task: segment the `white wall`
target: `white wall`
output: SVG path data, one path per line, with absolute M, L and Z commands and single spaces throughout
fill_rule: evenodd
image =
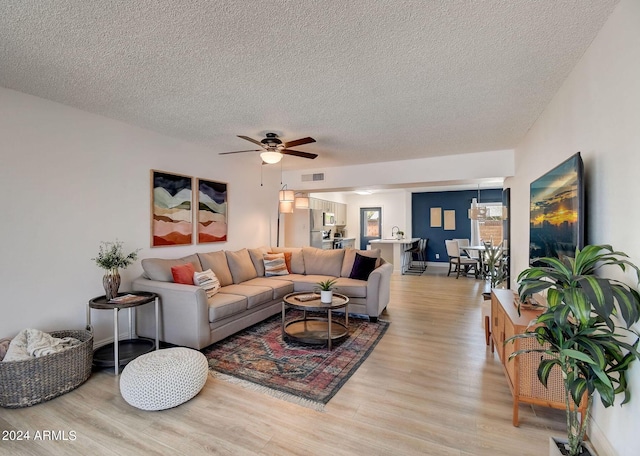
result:
M 419 159 L 366 164 L 366 165 L 286 171 L 283 174 L 283 181 L 292 189 L 307 191 L 322 189 L 348 189 L 374 187 L 383 185 L 396 186 L 418 184 L 455 182 L 465 180 L 486 179 L 501 179 L 506 176 L 514 176 L 514 150 L 502 150 Z M 301 176 L 314 173 L 324 173 L 324 181 L 303 181 Z
M 218 156 L 214 151 L 39 98 L 0 88 L 0 193 L 3 197 L 0 250 L 0 337 L 8 337 L 27 327 L 47 330 L 84 328 L 87 300 L 104 293 L 101 280 L 103 272 L 90 259 L 96 256 L 100 241 L 122 240 L 127 250 L 141 248 L 140 257 L 179 257 L 196 251 L 231 250 L 268 244 L 275 239 L 275 219 L 279 174 L 265 169 L 265 186 L 260 188 L 260 164 L 252 166 L 250 157 L 232 161 Z M 227 182 L 229 191 L 229 242 L 181 247 L 150 248 L 150 168 Z M 109 312 L 93 311 L 97 342 L 111 336 L 111 318 Z M 121 273 L 123 278 L 122 290 L 130 290 L 130 281 L 141 273 L 140 261 Z
M 529 234 L 528 223 L 529 183 L 577 151 L 582 153 L 586 172 L 587 212 L 587 242 L 591 244 L 612 244 L 614 248 L 628 253 L 635 264 L 640 264 L 640 244 L 638 235 L 640 224 L 640 193 L 638 185 L 638 174 L 640 167 L 640 2 L 636 0 L 622 0 L 586 53 L 570 75 L 552 101 L 516 150 L 516 177 L 505 182 L 512 190 L 512 245 L 514 272 L 519 272 L 527 267 Z M 637 435 L 640 424 L 640 363 L 636 362 L 630 371 L 631 403 L 604 409 L 599 402 L 595 404 L 591 430 L 591 437 L 600 455 L 640 455 L 640 440 Z M 624 277 L 615 274 L 633 285 L 637 283 L 630 273 Z
M 404 232 L 406 237 L 411 237 L 411 192 L 404 190 L 394 190 L 374 193 L 370 195 L 364 195 L 350 194 L 346 196 L 347 212 L 347 231 L 348 236 L 356 238 L 356 248 L 360 248 L 360 208 L 367 207 L 381 207 L 382 217 L 382 238 L 391 237 L 392 226 L 397 226 Z

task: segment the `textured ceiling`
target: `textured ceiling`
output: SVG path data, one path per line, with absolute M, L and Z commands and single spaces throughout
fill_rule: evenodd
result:
M 513 148 L 526 133 L 596 35 L 615 6 L 617 0 L 366 0 L 174 1 L 52 0 L 44 2 L 1 0 L 0 5 L 0 86 L 28 93 L 207 146 L 213 153 L 254 148 L 236 134 L 261 139 L 265 132 L 275 131 L 286 141 L 312 135 L 318 142 L 298 149 L 321 154 L 315 161 L 286 156 L 285 169 L 334 166 Z M 233 154 L 220 160 L 245 159 Z

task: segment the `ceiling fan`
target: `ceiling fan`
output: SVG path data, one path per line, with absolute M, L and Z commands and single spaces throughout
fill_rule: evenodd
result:
M 250 152 L 261 152 L 260 155 L 264 163 L 273 164 L 277 163 L 282 159 L 283 155 L 291 155 L 310 159 L 314 159 L 319 155 L 290 149 L 292 147 L 316 142 L 314 138 L 308 137 L 283 143 L 275 133 L 267 133 L 265 138 L 260 141 L 258 141 L 246 136 L 238 135 L 238 137 L 246 140 L 258 145 L 261 149 L 235 151 L 229 152 L 222 152 L 220 155 Z

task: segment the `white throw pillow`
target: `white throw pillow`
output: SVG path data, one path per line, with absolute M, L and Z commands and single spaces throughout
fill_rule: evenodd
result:
M 206 293 L 208 298 L 210 298 L 218 292 L 220 288 L 220 283 L 216 275 L 210 268 L 202 272 L 195 272 L 193 280 L 195 285 L 199 286 L 204 289 Z
M 265 270 L 265 277 L 274 276 L 280 276 L 289 274 L 288 270 L 286 266 L 285 257 L 284 253 L 275 253 L 271 254 L 264 254 L 263 259 Z

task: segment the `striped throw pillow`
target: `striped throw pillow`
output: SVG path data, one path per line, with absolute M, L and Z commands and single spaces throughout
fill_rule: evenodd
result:
M 280 276 L 289 274 L 288 270 L 286 266 L 285 257 L 283 253 L 276 253 L 272 254 L 264 254 L 263 259 L 265 270 L 265 277 L 274 276 Z
M 220 284 L 219 280 L 215 274 L 210 268 L 205 271 L 201 272 L 195 272 L 193 278 L 193 284 L 199 286 L 204 289 L 206 293 L 208 298 L 210 298 L 218 292 L 220 288 Z

